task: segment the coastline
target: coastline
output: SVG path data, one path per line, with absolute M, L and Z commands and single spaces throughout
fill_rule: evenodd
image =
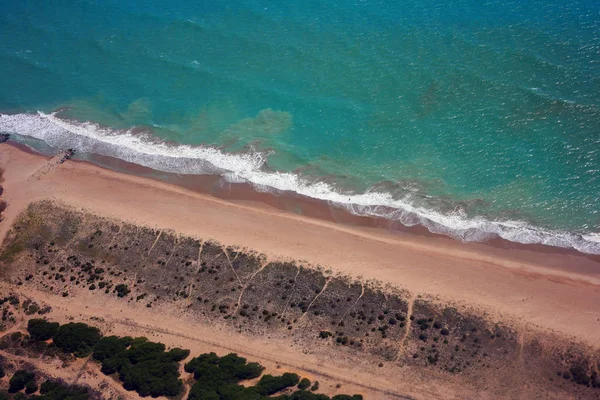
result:
M 180 233 L 218 240 L 225 244 L 238 245 L 265 253 L 271 259 L 297 259 L 366 279 L 375 279 L 422 294 L 434 295 L 445 301 L 483 308 L 493 318 L 498 315 L 508 316 L 524 324 L 530 324 L 573 336 L 596 347 L 600 344 L 600 312 L 597 307 L 600 282 L 600 262 L 598 258 L 567 250 L 525 245 L 462 243 L 449 238 L 409 229 L 387 231 L 360 216 L 352 219 L 323 205 L 302 204 L 302 216 L 292 212 L 293 199 L 254 192 L 240 185 L 232 189 L 227 200 L 222 199 L 228 188 L 210 191 L 204 195 L 188 183 L 164 176 L 169 182 L 111 171 L 80 161 L 61 164 L 33 177 L 48 161 L 47 157 L 25 152 L 12 145 L 2 144 L 0 148 L 0 166 L 5 172 L 4 195 L 8 205 L 0 231 L 2 239 L 15 217 L 30 202 L 46 198 L 55 198 L 77 207 L 144 225 L 172 229 Z M 139 176 L 151 171 L 129 171 Z M 210 188 L 211 180 L 202 183 Z
M 395 230 L 446 236 L 462 242 L 488 242 L 502 246 L 539 244 L 541 249 L 570 249 L 600 257 L 600 243 L 595 232 L 563 230 L 533 223 L 527 217 L 503 219 L 488 218 L 478 214 L 468 217 L 463 214 L 463 206 L 459 203 L 442 206 L 447 211 L 440 211 L 437 206 L 419 206 L 419 201 L 414 202 L 393 196 L 394 190 L 383 189 L 344 193 L 327 183 L 327 179 L 314 181 L 303 179 L 302 173 L 269 171 L 264 153 L 251 151 L 229 153 L 212 146 L 195 146 L 160 140 L 152 135 L 152 131 L 137 127 L 130 130 L 119 130 L 89 122 L 83 122 L 57 117 L 58 111 L 51 113 L 0 115 L 3 131 L 20 135 L 27 145 L 29 137 L 35 141 L 29 144 L 36 151 L 52 155 L 58 149 L 72 147 L 79 153 L 82 159 L 121 172 L 131 173 L 165 181 L 230 199 L 233 192 L 251 193 L 251 198 L 261 197 L 259 202 L 273 204 L 281 208 L 305 215 L 334 221 Z

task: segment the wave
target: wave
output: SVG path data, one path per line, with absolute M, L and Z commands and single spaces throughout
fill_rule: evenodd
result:
M 53 148 L 72 148 L 80 152 L 109 156 L 164 172 L 183 174 L 221 174 L 228 182 L 244 182 L 252 184 L 256 190 L 270 192 L 293 192 L 306 197 L 317 199 L 342 208 L 355 215 L 378 217 L 398 221 L 406 226 L 424 225 L 431 233 L 446 235 L 465 242 L 482 241 L 498 238 L 525 244 L 542 244 L 557 247 L 574 249 L 587 254 L 600 254 L 600 233 L 581 234 L 540 228 L 523 221 L 496 221 L 480 217 L 468 217 L 462 209 L 458 208 L 452 213 L 444 213 L 414 204 L 414 198 L 409 195 L 399 199 L 386 192 L 375 189 L 360 193 L 345 193 L 328 183 L 308 180 L 297 174 L 269 171 L 266 165 L 267 154 L 254 151 L 236 154 L 226 153 L 217 148 L 206 146 L 195 146 L 166 143 L 149 134 L 105 128 L 90 122 L 78 122 L 59 118 L 54 114 L 38 113 L 36 114 L 0 114 L 0 132 L 41 140 Z

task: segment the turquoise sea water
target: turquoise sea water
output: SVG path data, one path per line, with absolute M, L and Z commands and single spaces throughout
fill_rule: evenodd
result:
M 73 147 L 82 152 L 110 155 L 160 170 L 183 173 L 222 173 L 227 180 L 252 182 L 260 190 L 289 190 L 331 202 L 358 214 L 383 216 L 466 240 L 482 240 L 499 236 L 522 243 L 545 243 L 600 254 L 600 2 L 588 0 L 490 0 L 348 1 L 301 0 L 290 2 L 240 0 L 210 2 L 185 0 L 120 2 L 114 1 L 6 1 L 0 3 L 0 129 L 22 141 L 41 140 L 54 147 Z

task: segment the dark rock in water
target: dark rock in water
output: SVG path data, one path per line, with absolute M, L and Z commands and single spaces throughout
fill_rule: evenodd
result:
M 3 143 L 9 140 L 10 136 L 9 134 L 0 134 L 0 143 Z

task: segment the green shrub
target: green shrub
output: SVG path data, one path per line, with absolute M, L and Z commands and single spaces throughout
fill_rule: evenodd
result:
M 317 381 L 316 380 L 310 389 L 312 392 L 313 390 L 313 392 L 318 390 L 319 388 L 319 382 Z
M 90 396 L 87 388 L 75 385 L 68 385 L 58 381 L 46 380 L 40 387 L 41 399 L 46 400 L 87 400 Z
M 247 364 L 245 359 L 234 354 L 230 354 L 221 358 L 214 353 L 207 353 L 194 358 L 184 366 L 186 372 L 193 373 L 196 380 L 189 393 L 188 400 L 313 400 L 331 400 L 327 395 L 313 393 L 305 390 L 310 386 L 310 381 L 304 377 L 301 382 L 297 374 L 287 373 L 280 376 L 263 375 L 256 386 L 246 387 L 238 384 L 242 380 L 256 378 L 262 373 L 263 367 L 255 363 Z M 285 389 L 297 386 L 301 389 L 289 394 L 270 397 Z M 361 395 L 349 396 L 342 395 L 336 399 L 343 400 L 363 400 Z M 310 390 L 316 391 L 320 385 L 316 381 Z M 249 366 L 252 373 L 249 373 Z
M 194 374 L 194 378 L 198 381 L 191 388 L 189 400 L 202 399 L 219 399 L 223 398 L 257 400 L 262 400 L 263 398 L 256 388 L 245 388 L 237 383 L 242 380 L 251 379 L 260 376 L 264 368 L 257 363 L 247 363 L 245 358 L 240 357 L 233 353 L 220 358 L 214 353 L 207 353 L 193 359 L 185 365 L 185 370 Z
M 32 319 L 28 321 L 28 325 L 27 329 L 30 336 L 34 341 L 45 341 L 53 338 L 57 332 L 60 325 L 56 322 L 49 322 L 44 319 Z
M 190 355 L 190 351 L 186 349 L 185 350 L 180 348 L 174 348 L 169 351 L 169 355 L 170 355 L 172 361 L 177 362 L 183 361 L 185 359 Z
M 285 373 L 281 376 L 275 377 L 271 375 L 264 375 L 257 384 L 256 387 L 260 394 L 269 396 L 289 387 L 296 386 L 299 382 L 299 375 L 292 373 Z
M 126 284 L 120 284 L 116 286 L 115 287 L 114 292 L 116 292 L 118 297 L 122 298 L 126 296 L 130 293 L 130 290 Z
M 5 372 L 3 367 L 4 366 L 0 365 L 0 378 L 3 378 L 5 376 Z
M 30 394 L 37 392 L 38 388 L 38 386 L 35 382 L 34 380 L 31 380 L 27 382 L 25 386 L 25 393 Z
M 589 385 L 591 381 L 586 369 L 585 369 L 580 365 L 570 368 L 570 371 L 573 381 L 578 384 L 587 386 Z
M 133 340 L 131 337 L 125 337 L 109 336 L 101 339 L 95 346 L 93 354 L 93 358 L 101 362 L 102 362 L 106 359 L 113 357 L 117 354 L 121 353 L 125 350 L 130 346 Z
M 85 357 L 92 353 L 93 349 L 102 337 L 99 329 L 87 325 L 83 323 L 72 323 L 71 323 L 60 326 L 54 337 L 54 344 L 67 353 L 72 353 L 77 357 Z
M 35 380 L 35 374 L 31 372 L 24 370 L 17 370 L 11 378 L 9 382 L 9 393 L 15 393 L 25 388 L 26 384 L 31 381 Z
M 331 332 L 325 331 L 321 331 L 319 335 L 319 336 L 321 339 L 325 339 L 332 336 L 333 334 Z
M 23 243 L 19 242 L 15 242 L 5 247 L 3 252 L 0 253 L 0 260 L 2 261 L 6 261 L 8 262 L 13 261 L 16 256 L 17 255 L 25 249 L 25 247 Z
M 331 399 L 327 396 L 322 394 L 315 394 L 310 392 L 304 391 L 297 391 L 293 393 L 289 397 L 285 396 L 280 396 L 276 398 L 279 399 L 285 399 L 289 398 L 291 400 L 329 400 Z M 269 399 L 271 398 L 267 397 L 263 399 Z
M 311 383 L 309 379 L 305 378 L 304 378 L 302 379 L 301 379 L 297 387 L 301 390 L 305 390 L 310 387 Z

